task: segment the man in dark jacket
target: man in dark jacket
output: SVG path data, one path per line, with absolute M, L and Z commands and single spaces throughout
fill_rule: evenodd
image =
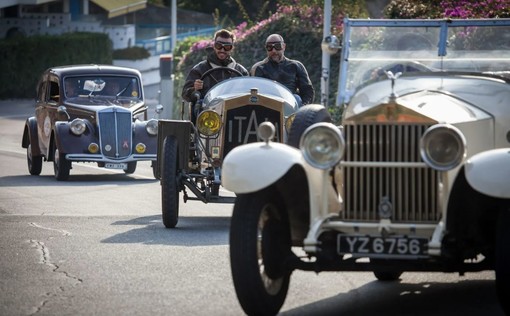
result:
M 245 67 L 235 61 L 231 56 L 234 47 L 235 35 L 231 32 L 224 29 L 215 32 L 213 50 L 208 54 L 207 59 L 194 66 L 188 75 L 184 84 L 182 92 L 182 96 L 186 101 L 193 102 L 193 95 L 197 90 L 200 94 L 200 99 L 204 97 L 211 87 L 217 83 L 230 78 L 242 75 L 247 77 L 249 74 Z M 208 70 L 221 67 L 221 70 L 214 71 L 202 78 L 202 77 Z
M 293 93 L 300 96 L 303 105 L 312 103 L 315 95 L 314 89 L 306 69 L 302 63 L 296 60 L 290 59 L 284 56 L 286 45 L 281 35 L 277 34 L 272 34 L 266 39 L 265 46 L 268 56 L 263 60 L 258 62 L 253 65 L 250 71 L 250 75 L 267 78 L 278 82 L 284 85 Z

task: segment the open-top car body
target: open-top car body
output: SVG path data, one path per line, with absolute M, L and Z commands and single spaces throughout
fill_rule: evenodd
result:
M 37 93 L 35 115 L 26 120 L 22 141 L 22 147 L 27 149 L 27 161 L 30 174 L 37 175 L 41 173 L 43 161 L 53 161 L 55 179 L 60 180 L 68 180 L 73 162 L 94 162 L 100 167 L 124 170 L 126 174 L 134 173 L 138 161 L 155 161 L 157 150 L 157 119 L 148 119 L 148 108 L 145 102 L 141 75 L 138 70 L 108 65 L 71 65 L 50 68 L 43 73 L 37 87 Z
M 232 275 L 238 299 L 247 314 L 276 314 L 284 302 L 293 269 L 316 271 L 372 271 L 377 279 L 385 281 L 397 280 L 406 271 L 469 272 L 495 270 L 497 292 L 504 310 L 510 313 L 510 131 L 510 20 L 355 20 L 345 19 L 337 103 L 344 106 L 341 125 L 314 122 L 314 110 L 304 106 L 296 114 L 289 134 L 300 131 L 300 144 L 293 147 L 269 141 L 240 146 L 229 152 L 223 163 L 223 185 L 237 194 L 231 225 L 230 248 Z M 265 166 L 265 172 L 240 169 L 240 164 Z M 300 257 L 293 251 L 296 245 L 306 254 Z
M 183 104 L 180 120 L 159 120 L 158 172 L 161 183 L 162 197 L 162 216 L 165 227 L 172 228 L 177 225 L 179 214 L 180 193 L 185 203 L 189 199 L 197 199 L 205 203 L 218 202 L 216 203 L 234 202 L 234 196 L 220 195 L 222 158 L 238 145 L 260 141 L 258 134 L 259 124 L 265 121 L 272 122 L 276 130 L 275 142 L 283 142 L 287 139 L 286 124 L 290 123 L 291 118 L 300 105 L 297 99 L 285 86 L 265 78 L 241 76 L 222 81 L 211 88 L 202 100 L 197 98 L 196 103 L 189 106 L 188 111 L 183 110 L 188 107 Z M 246 165 L 245 168 L 258 169 L 258 166 Z M 194 194 L 188 195 L 187 188 Z

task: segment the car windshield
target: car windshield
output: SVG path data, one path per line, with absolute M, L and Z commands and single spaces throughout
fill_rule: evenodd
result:
M 84 102 L 88 102 L 93 98 L 108 98 L 119 99 L 134 102 L 139 101 L 142 97 L 140 93 L 141 89 L 139 80 L 135 77 L 117 76 L 72 76 L 64 78 L 64 91 L 67 99 L 75 99 L 74 102 L 80 102 L 75 98 L 85 98 L 90 100 L 88 101 L 83 100 Z
M 347 103 L 357 87 L 371 80 L 376 80 L 382 77 L 387 78 L 387 70 L 394 74 L 410 72 L 429 71 L 482 72 L 504 73 L 510 71 L 510 19 L 485 20 L 368 20 L 344 19 L 344 32 L 337 101 L 337 106 Z
M 231 79 L 226 80 L 219 83 L 209 90 L 204 99 L 204 104 L 208 104 L 217 97 L 226 98 L 243 94 L 249 94 L 252 88 L 258 88 L 258 94 L 269 96 L 273 98 L 280 98 L 285 101 L 285 111 L 298 108 L 298 103 L 295 97 L 286 87 L 275 81 L 259 77 L 236 77 Z

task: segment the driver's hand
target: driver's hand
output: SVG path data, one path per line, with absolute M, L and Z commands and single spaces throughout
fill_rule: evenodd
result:
M 203 81 L 199 79 L 196 79 L 194 83 L 194 88 L 195 90 L 199 90 L 203 89 Z

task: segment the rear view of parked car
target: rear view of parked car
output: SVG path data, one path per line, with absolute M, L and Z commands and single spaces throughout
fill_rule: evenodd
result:
M 134 173 L 138 161 L 156 161 L 158 120 L 148 118 L 148 108 L 145 102 L 141 75 L 138 70 L 106 65 L 73 65 L 49 68 L 43 73 L 37 87 L 35 115 L 26 120 L 22 141 L 22 147 L 27 149 L 28 172 L 33 175 L 40 175 L 43 161 L 52 161 L 56 180 L 65 180 L 69 178 L 73 163 L 82 162 L 96 163 L 98 167 L 123 170 L 127 174 Z
M 455 272 L 462 276 L 465 272 L 495 271 L 497 295 L 506 314 L 510 314 L 510 143 L 510 20 L 345 20 L 338 96 L 339 104 L 344 106 L 341 126 L 317 121 L 314 109 L 305 106 L 296 113 L 290 132 L 301 131 L 300 142 L 293 147 L 272 142 L 268 136 L 263 143 L 238 146 L 229 153 L 223 162 L 223 185 L 237 194 L 230 230 L 230 254 L 233 281 L 239 301 L 247 315 L 268 315 L 278 313 L 286 297 L 292 271 L 296 269 L 312 271 L 371 271 L 379 281 L 396 281 L 407 271 Z M 263 174 L 260 170 L 238 172 L 240 163 L 267 169 Z M 301 247 L 305 254 L 294 252 L 293 247 Z

